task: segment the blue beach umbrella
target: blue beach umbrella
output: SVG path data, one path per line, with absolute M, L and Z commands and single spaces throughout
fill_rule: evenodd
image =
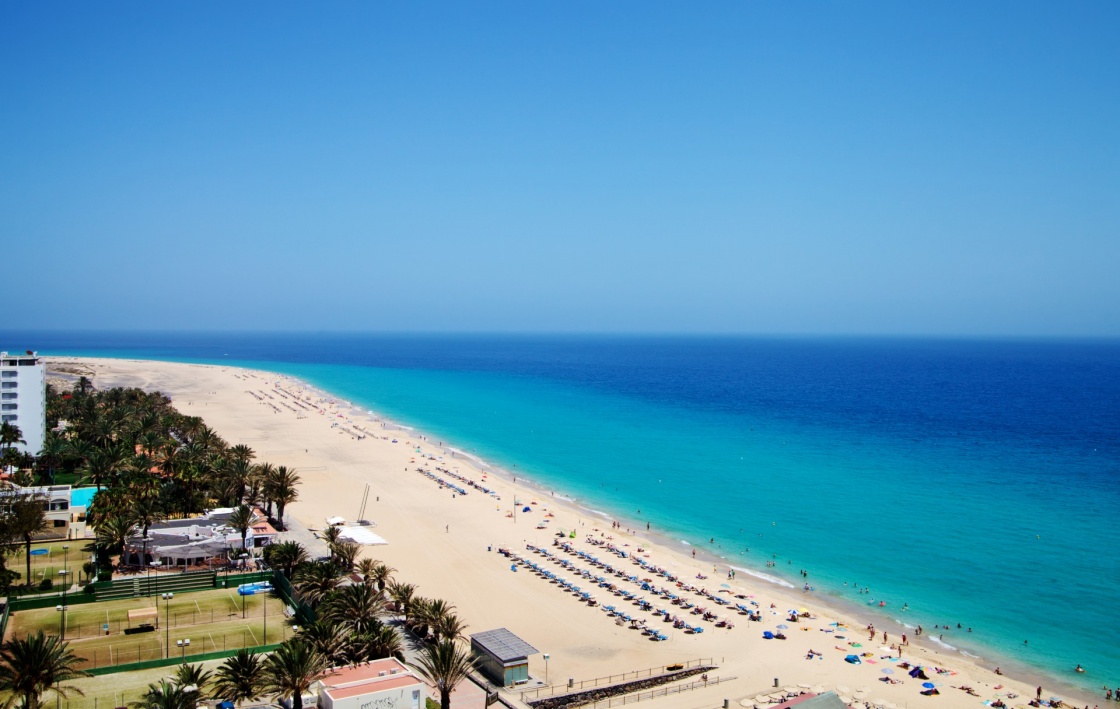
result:
M 931 682 L 924 682 L 923 684 L 922 682 L 922 687 L 926 689 L 931 689 L 935 688 L 935 684 Z
M 523 509 L 523 512 L 532 512 L 531 507 L 527 506 L 526 505 Z
M 788 625 L 782 624 L 781 624 L 776 627 L 779 629 L 788 629 Z
M 858 655 L 849 655 L 845 657 L 845 661 L 851 664 L 862 664 L 862 661 Z

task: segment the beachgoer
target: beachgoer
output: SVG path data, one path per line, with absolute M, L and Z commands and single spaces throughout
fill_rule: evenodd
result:
M 995 674 L 1000 675 L 1002 675 L 1001 668 L 999 667 L 998 666 L 995 670 Z
M 1036 690 L 1036 698 L 1039 702 L 1041 699 L 1042 689 L 1039 685 Z

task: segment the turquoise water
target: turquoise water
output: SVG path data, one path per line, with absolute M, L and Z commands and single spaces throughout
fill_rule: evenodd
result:
M 1119 609 L 1120 547 L 1120 346 L 1116 343 L 1026 343 L 890 341 L 632 340 L 311 337 L 149 336 L 122 346 L 119 337 L 74 336 L 56 341 L 55 352 L 211 362 L 260 368 L 294 375 L 361 406 L 410 425 L 583 504 L 723 556 L 730 562 L 799 586 L 803 568 L 820 594 L 872 617 L 931 628 L 942 624 L 945 644 L 984 658 L 984 663 L 1032 671 L 1087 688 L 1120 684 Z M 1084 676 L 1071 672 L 1076 663 L 1088 668 Z
M 70 492 L 70 503 L 72 507 L 79 506 L 84 507 L 88 507 L 97 489 L 96 487 L 86 487 L 82 488 L 72 488 Z

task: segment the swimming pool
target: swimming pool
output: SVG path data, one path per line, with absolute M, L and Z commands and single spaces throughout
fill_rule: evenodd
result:
M 97 487 L 82 487 L 80 488 L 72 488 L 70 492 L 70 501 L 71 507 L 88 507 L 94 495 L 97 491 Z

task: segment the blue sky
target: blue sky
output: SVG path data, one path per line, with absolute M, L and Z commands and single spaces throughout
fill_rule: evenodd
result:
M 0 211 L 5 293 L 18 295 L 19 307 L 2 310 L 0 328 L 696 332 L 1120 336 L 1120 5 L 1113 2 L 1045 3 L 648 3 L 6 3 L 0 4 Z

